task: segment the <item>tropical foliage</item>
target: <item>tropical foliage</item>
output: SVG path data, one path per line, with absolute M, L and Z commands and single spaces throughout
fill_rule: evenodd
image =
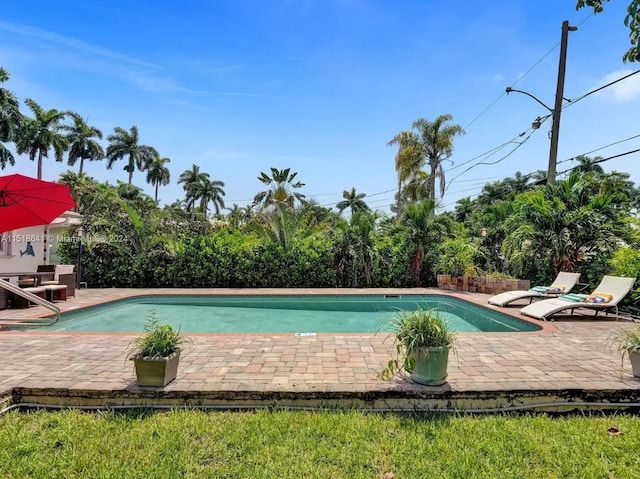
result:
M 8 165 L 14 166 L 15 162 L 14 156 L 4 142 L 8 142 L 13 141 L 22 121 L 22 117 L 19 111 L 19 102 L 15 95 L 7 89 L 0 86 L 0 167 L 3 169 Z M 0 67 L 0 85 L 9 80 L 9 75 L 7 71 Z
M 629 28 L 629 35 L 631 47 L 623 54 L 623 61 L 627 61 L 631 62 L 640 61 L 640 0 L 631 0 L 627 8 L 627 13 L 624 20 L 624 24 Z M 604 5 L 608 0 L 578 0 L 576 6 L 577 10 L 586 6 L 592 7 L 595 13 L 599 13 L 603 11 Z
M 114 133 L 107 137 L 109 144 L 106 151 L 106 155 L 108 160 L 107 168 L 111 169 L 116 161 L 126 159 L 127 163 L 123 169 L 128 173 L 128 183 L 132 184 L 133 173 L 137 169 L 141 171 L 146 171 L 154 158 L 158 157 L 159 153 L 153 147 L 140 144 L 138 128 L 134 125 L 128 131 L 120 127 L 114 127 Z
M 62 133 L 63 127 L 62 122 L 68 113 L 55 109 L 45 110 L 38 103 L 31 99 L 26 99 L 25 103 L 31 111 L 34 117 L 23 117 L 21 126 L 15 142 L 17 154 L 26 153 L 33 162 L 37 157 L 37 178 L 42 180 L 42 160 L 49 156 L 49 151 L 53 148 L 56 161 L 63 161 L 63 155 L 69 144 L 68 138 Z
M 67 139 L 69 144 L 68 165 L 73 166 L 79 159 L 79 174 L 83 174 L 83 166 L 84 160 L 94 161 L 104 159 L 105 155 L 103 147 L 98 143 L 96 139 L 102 139 L 103 135 L 100 129 L 88 125 L 84 119 L 75 113 L 71 113 L 74 122 L 73 126 L 64 125 L 63 129 L 68 131 Z
M 639 276 L 640 225 L 635 217 L 640 205 L 640 193 L 624 172 L 604 172 L 601 158 L 577 157 L 572 172 L 551 185 L 544 184 L 545 172 L 522 173 L 486 184 L 477 198 L 462 198 L 451 213 L 437 214 L 436 189 L 438 181 L 441 195 L 446 184 L 443 165 L 452 153 L 454 139 L 465 132 L 445 113 L 431 121 L 419 117 L 409 130 L 396 134 L 388 144 L 398 147 L 394 159 L 397 176 L 396 201 L 390 206 L 395 218 L 370 209 L 365 194 L 350 188 L 332 210 L 305 196 L 296 170 L 273 167 L 257 176 L 263 186 L 250 205 L 225 208 L 225 182 L 214 178 L 196 164 L 179 174 L 176 182 L 184 187 L 184 197 L 162 207 L 159 203 L 160 187 L 170 182 L 169 159 L 160 155 L 154 147 L 141 144 L 138 128 L 114 127 L 105 151 L 100 142 L 103 133 L 74 112 L 44 109 L 32 99 L 24 100 L 29 116 L 22 115 L 17 97 L 4 87 L 10 75 L 0 67 L 0 168 L 11 166 L 16 160 L 7 144 L 14 143 L 14 151 L 38 162 L 38 176 L 42 175 L 42 162 L 52 151 L 59 162 L 67 152 L 69 167 L 80 161 L 78 172 L 66 171 L 59 179 L 70 186 L 88 238 L 82 256 L 83 279 L 93 286 L 260 287 L 400 287 L 436 285 L 436 273 L 510 275 L 545 284 L 560 271 L 581 271 L 585 280 L 596 284 L 604 273 Z M 83 173 L 83 160 L 95 161 L 107 158 L 107 168 L 124 159 L 129 181 L 110 186 Z M 135 169 L 146 172 L 146 181 L 154 187 L 153 199 L 131 182 Z M 66 261 L 75 262 L 76 246 L 70 243 L 63 246 Z
M 410 186 L 411 200 L 415 202 L 427 198 L 435 202 L 436 179 L 439 179 L 440 189 L 440 196 L 444 195 L 446 183 L 443 162 L 452 155 L 454 137 L 464 134 L 464 130 L 461 126 L 454 124 L 446 124 L 454 118 L 449 114 L 441 114 L 432 122 L 423 118 L 419 118 L 412 123 L 412 128 L 417 131 L 404 131 L 395 136 L 389 141 L 388 145 L 398 145 L 398 151 L 396 155 L 396 170 L 398 174 L 398 194 L 397 207 L 400 208 L 401 202 L 402 187 Z M 421 170 L 425 166 L 429 167 L 428 173 Z

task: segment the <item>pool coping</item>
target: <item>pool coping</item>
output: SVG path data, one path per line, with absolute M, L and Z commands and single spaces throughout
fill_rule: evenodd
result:
M 131 366 L 124 359 L 125 348 L 136 333 L 117 333 L 18 331 L 0 331 L 0 346 L 12 360 L 0 364 L 0 391 L 14 403 L 34 401 L 50 406 L 117 407 L 149 406 L 248 409 L 259 407 L 314 408 L 333 407 L 353 407 L 366 410 L 521 410 L 543 410 L 636 408 L 639 401 L 640 380 L 632 377 L 628 365 L 620 363 L 620 356 L 605 348 L 604 341 L 612 331 L 628 326 L 626 322 L 600 318 L 596 321 L 585 317 L 562 317 L 553 323 L 527 319 L 543 327 L 541 331 L 488 333 L 460 333 L 456 356 L 450 365 L 448 382 L 442 387 L 420 386 L 401 376 L 386 382 L 376 380 L 375 373 L 385 364 L 392 349 L 392 342 L 371 333 L 319 333 L 312 337 L 297 337 L 292 333 L 191 333 L 193 344 L 181 360 L 177 379 L 165 388 L 139 388 L 133 379 Z M 439 294 L 452 296 L 526 320 L 518 314 L 518 307 L 498 308 L 485 304 L 489 295 L 445 292 L 429 288 L 394 289 L 298 290 L 196 289 L 186 290 L 160 289 L 80 290 L 77 297 L 59 305 L 67 311 L 86 305 L 97 305 L 119 298 L 178 292 L 188 294 L 261 294 L 272 295 L 329 294 Z M 34 309 L 21 311 L 21 317 L 47 316 Z

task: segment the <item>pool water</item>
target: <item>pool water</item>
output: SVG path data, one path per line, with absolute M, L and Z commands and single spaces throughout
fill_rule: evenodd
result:
M 116 332 L 142 332 L 147 319 L 153 316 L 162 324 L 169 324 L 185 333 L 371 333 L 388 331 L 387 322 L 401 310 L 431 309 L 436 308 L 451 327 L 460 332 L 510 332 L 539 330 L 538 326 L 459 299 L 437 295 L 413 295 L 391 296 L 380 295 L 354 296 L 337 295 L 275 296 L 227 296 L 170 295 L 134 297 L 63 314 L 59 322 L 45 329 L 55 331 Z

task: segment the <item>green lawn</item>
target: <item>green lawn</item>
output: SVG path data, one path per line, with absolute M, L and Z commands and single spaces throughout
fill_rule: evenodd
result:
M 640 473 L 640 417 L 627 415 L 553 418 L 545 415 L 523 416 L 451 416 L 425 417 L 371 414 L 339 411 L 307 412 L 260 411 L 251 413 L 183 411 L 121 414 L 109 412 L 85 413 L 76 411 L 20 413 L 13 411 L 0 417 L 0 477 L 5 478 L 239 478 L 434 478 L 447 477 L 470 478 L 638 478 Z M 623 433 L 612 437 L 607 431 L 612 426 Z

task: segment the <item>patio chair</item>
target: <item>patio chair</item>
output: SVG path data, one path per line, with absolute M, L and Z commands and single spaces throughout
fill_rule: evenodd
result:
M 62 285 L 67 286 L 65 299 L 70 296 L 75 296 L 76 282 L 76 273 L 74 273 L 75 265 L 56 265 L 54 274 L 52 279 L 48 281 L 39 283 L 43 286 Z
M 580 273 L 559 272 L 555 280 L 548 286 L 537 286 L 527 290 L 523 290 L 509 291 L 498 294 L 488 299 L 488 303 L 494 305 L 503 307 L 512 302 L 523 299 L 529 299 L 530 304 L 535 298 L 546 298 L 553 297 L 568 293 L 573 289 L 578 282 L 580 277 Z
M 55 265 L 38 265 L 36 271 L 38 273 L 52 273 L 50 274 L 26 275 L 22 275 L 18 277 L 17 285 L 22 288 L 31 287 L 37 287 L 41 285 L 43 281 L 49 281 L 54 279 L 54 273 Z
M 569 294 L 563 295 L 557 298 L 548 299 L 532 303 L 521 309 L 519 313 L 542 320 L 546 320 L 557 313 L 568 311 L 572 314 L 575 309 L 583 308 L 596 311 L 596 317 L 600 310 L 606 311 L 613 308 L 618 316 L 618 304 L 631 290 L 637 278 L 609 276 L 604 276 L 601 282 L 590 295 L 578 294 Z

